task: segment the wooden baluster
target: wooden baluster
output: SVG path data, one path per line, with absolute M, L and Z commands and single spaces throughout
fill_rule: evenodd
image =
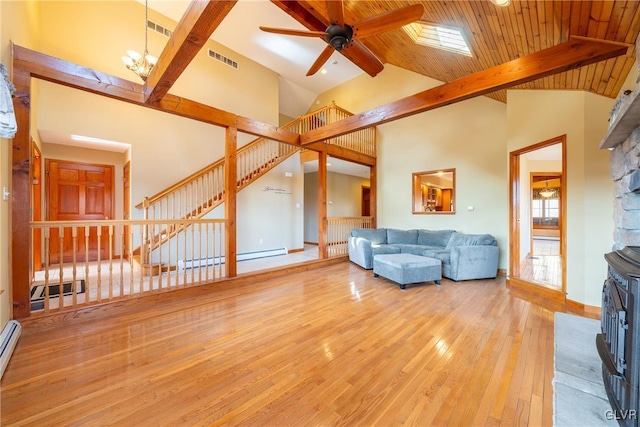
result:
M 158 267 L 160 271 L 158 273 L 158 289 L 162 289 L 162 242 L 169 237 L 163 234 L 163 229 L 168 231 L 169 223 L 165 224 L 157 224 L 158 230 L 158 236 L 159 236 L 157 248 L 158 254 Z M 155 277 L 152 273 L 151 277 L 155 282 Z
M 166 243 L 167 253 L 167 264 L 166 262 L 167 270 L 167 288 L 171 288 L 171 265 L 173 265 L 174 264 L 172 259 L 171 250 L 171 239 L 168 239 Z M 172 222 L 171 225 L 167 224 L 167 227 L 175 228 L 175 223 Z M 178 234 L 176 233 L 174 237 L 174 241 L 178 239 Z
M 78 245 L 77 238 L 78 240 L 77 230 L 77 226 L 72 226 L 72 246 L 73 250 L 72 259 L 72 280 L 71 284 L 72 298 L 72 306 L 77 306 L 77 271 L 76 267 L 77 263 L 77 255 Z M 61 306 L 65 305 L 61 296 Z
M 97 287 L 98 291 L 97 300 L 100 301 L 102 300 L 102 263 L 101 244 L 100 244 L 102 237 L 102 226 L 96 226 L 96 231 L 98 244 L 97 251 Z
M 128 254 L 130 259 L 128 259 L 129 263 L 129 298 L 133 295 L 134 271 L 135 267 L 133 256 L 131 248 L 133 248 L 134 240 L 134 233 L 135 233 L 134 229 L 135 225 L 130 221 L 129 233 L 125 236 L 129 241 L 129 246 L 130 250 Z
M 47 291 L 49 286 L 49 282 L 50 274 L 49 276 L 50 266 L 50 238 L 51 240 L 50 231 L 50 227 L 46 227 L 44 231 L 45 239 L 45 282 L 44 287 L 45 291 L 44 307 L 44 311 L 48 313 L 49 309 L 48 293 Z
M 109 267 L 108 265 L 109 273 L 109 280 L 108 284 L 109 290 L 109 300 L 113 299 L 113 241 L 113 233 L 114 231 L 112 223 L 108 227 L 108 251 Z
M 130 258 L 130 254 L 125 254 L 126 243 L 125 245 L 126 240 L 125 229 L 130 228 L 123 225 L 120 229 L 120 256 L 119 260 L 120 266 L 119 285 L 119 297 L 122 298 L 124 294 L 124 260 L 126 256 Z

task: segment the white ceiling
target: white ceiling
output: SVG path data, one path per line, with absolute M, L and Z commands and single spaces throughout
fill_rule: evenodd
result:
M 306 113 L 317 96 L 322 93 L 363 73 L 360 69 L 336 51 L 325 65 L 326 74 L 319 72 L 307 78 L 306 73 L 326 45 L 326 42 L 317 37 L 299 37 L 267 33 L 260 30 L 258 26 L 262 26 L 306 30 L 302 25 L 268 0 L 239 0 L 211 37 L 215 41 L 251 59 L 272 70 L 280 75 L 280 113 L 294 118 Z M 186 0 L 149 0 L 149 8 L 158 12 L 177 22 L 181 19 L 190 2 Z

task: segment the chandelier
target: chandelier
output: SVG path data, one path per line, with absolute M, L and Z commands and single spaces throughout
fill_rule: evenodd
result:
M 544 189 L 540 190 L 539 193 L 542 197 L 547 198 L 549 198 L 555 195 L 556 193 L 557 192 L 553 189 L 548 187 L 548 181 L 545 181 L 546 184 Z
M 148 0 L 145 0 L 145 39 L 144 52 L 142 55 L 133 50 L 127 50 L 127 56 L 122 56 L 122 60 L 125 64 L 127 68 L 135 73 L 145 82 L 157 61 L 156 57 L 149 54 L 147 49 L 148 29 Z

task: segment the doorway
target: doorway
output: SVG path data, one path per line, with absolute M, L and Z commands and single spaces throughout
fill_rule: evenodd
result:
M 361 216 L 366 217 L 370 216 L 371 215 L 370 202 L 371 198 L 370 197 L 370 187 L 368 186 L 362 186 L 361 189 Z
M 546 295 L 564 301 L 566 290 L 566 187 L 566 134 L 510 153 L 510 243 L 508 284 Z
M 87 164 L 61 160 L 45 159 L 46 214 L 48 221 L 68 221 L 113 219 L 113 205 L 114 167 L 110 165 Z M 88 239 L 85 239 L 85 228 L 80 226 L 77 230 L 77 236 L 73 237 L 71 228 L 65 228 L 62 239 L 58 238 L 59 229 L 51 229 L 50 249 L 50 264 L 78 261 L 91 261 L 98 259 L 98 253 L 109 253 L 108 233 L 105 227 L 99 240 L 95 226 L 90 228 Z

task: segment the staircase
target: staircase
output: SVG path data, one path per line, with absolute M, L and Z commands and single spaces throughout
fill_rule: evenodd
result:
M 220 159 L 151 197 L 145 198 L 143 202 L 135 206 L 139 209 L 144 209 L 144 220 L 189 219 L 201 218 L 224 202 L 224 181 L 225 177 L 224 159 Z M 237 151 L 237 180 L 236 191 L 240 191 L 301 149 L 292 145 L 261 137 L 244 146 Z M 333 104 L 301 117 L 282 127 L 296 133 L 302 133 L 343 119 L 353 114 Z M 375 156 L 375 129 L 371 128 L 335 138 L 326 142 Z M 147 256 L 155 249 L 185 229 L 186 225 L 175 225 L 156 233 L 148 233 L 145 239 L 146 247 L 144 252 Z M 134 256 L 140 255 L 141 251 L 139 247 L 133 251 Z

